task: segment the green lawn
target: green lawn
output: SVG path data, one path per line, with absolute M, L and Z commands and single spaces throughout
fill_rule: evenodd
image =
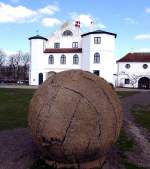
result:
M 149 130 L 150 132 L 150 105 L 145 106 L 139 105 L 134 105 L 131 110 L 137 123 L 141 125 L 143 127 Z
M 117 93 L 120 99 L 121 98 L 127 97 L 138 93 L 140 92 L 137 91 L 117 91 Z
M 20 127 L 27 127 L 27 117 L 28 107 L 30 100 L 32 97 L 35 90 L 31 89 L 0 89 L 0 130 L 17 128 Z
M 131 137 L 130 138 L 127 134 L 124 129 L 121 129 L 120 135 L 118 139 L 118 140 L 115 145 L 118 149 L 120 154 L 120 162 L 125 168 L 126 169 L 145 169 L 147 168 L 140 167 L 136 165 L 129 162 L 128 161 L 126 154 L 128 152 L 132 152 L 134 149 L 134 141 Z

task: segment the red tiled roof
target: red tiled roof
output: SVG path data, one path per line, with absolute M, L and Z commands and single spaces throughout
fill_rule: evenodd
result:
M 46 48 L 44 51 L 44 53 L 82 53 L 82 48 Z
M 150 62 L 150 53 L 129 53 L 122 58 L 117 61 L 118 62 Z

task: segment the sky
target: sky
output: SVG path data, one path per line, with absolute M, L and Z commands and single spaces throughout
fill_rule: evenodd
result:
M 93 23 L 93 27 L 95 30 L 99 29 L 115 33 L 117 34 L 115 50 L 115 54 L 116 58 L 120 58 L 129 52 L 150 52 L 150 0 L 85 0 L 4 0 L 0 2 L 0 48 L 8 53 L 15 52 L 21 50 L 24 52 L 29 52 L 29 43 L 28 38 L 37 34 L 46 37 L 50 36 L 53 32 L 60 28 L 62 24 L 66 21 L 70 22 L 74 22 L 78 19 L 81 23 L 81 30 L 84 33 L 91 30 L 90 28 L 91 20 Z

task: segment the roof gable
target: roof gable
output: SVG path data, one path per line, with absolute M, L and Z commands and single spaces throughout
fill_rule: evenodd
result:
M 150 62 L 150 53 L 129 53 L 123 57 L 116 62 Z

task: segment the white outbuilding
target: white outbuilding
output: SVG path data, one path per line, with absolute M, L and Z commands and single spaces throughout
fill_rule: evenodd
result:
M 114 33 L 108 32 L 101 30 L 91 31 L 83 34 L 80 32 L 80 28 L 72 25 L 64 24 L 60 29 L 47 38 L 37 35 L 29 38 L 30 42 L 30 51 L 31 57 L 29 77 L 29 85 L 37 85 L 41 84 L 51 75 L 58 72 L 71 69 L 80 69 L 92 72 L 108 81 L 110 83 L 114 84 L 113 75 L 115 72 L 115 62 L 116 60 L 114 55 L 115 45 L 115 39 L 117 35 Z
M 119 87 L 140 88 L 149 89 L 150 87 L 150 53 L 128 53 L 128 54 L 124 56 L 124 57 L 117 61 L 117 69 L 116 80 L 115 85 Z

